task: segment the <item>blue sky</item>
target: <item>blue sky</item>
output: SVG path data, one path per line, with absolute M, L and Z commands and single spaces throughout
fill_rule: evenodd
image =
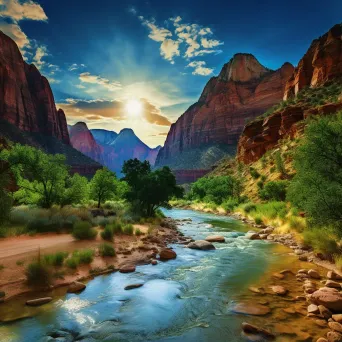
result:
M 84 120 L 90 128 L 103 128 L 119 131 L 125 127 L 133 128 L 137 135 L 150 146 L 155 146 L 164 142 L 169 127 L 199 96 L 209 78 L 219 73 L 223 65 L 237 52 L 253 53 L 263 65 L 273 69 L 279 68 L 286 61 L 296 65 L 313 39 L 325 33 L 331 26 L 342 21 L 342 0 L 312 1 L 300 0 L 294 1 L 227 1 L 190 1 L 184 0 L 160 1 L 68 0 L 43 0 L 39 1 L 17 0 L 0 0 L 0 29 L 15 39 L 27 61 L 35 63 L 51 83 L 57 104 L 65 110 L 69 124 Z

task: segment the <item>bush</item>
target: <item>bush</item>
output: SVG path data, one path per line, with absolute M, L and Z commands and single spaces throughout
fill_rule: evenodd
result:
M 228 200 L 224 201 L 221 205 L 222 208 L 227 212 L 231 212 L 239 205 L 239 201 L 238 200 L 233 198 L 229 198 Z
M 102 257 L 111 257 L 115 256 L 115 250 L 113 246 L 107 243 L 102 243 L 99 247 L 99 252 Z
M 259 189 L 263 189 L 264 185 L 264 182 L 261 180 L 257 182 L 257 186 Z
M 316 252 L 319 252 L 331 257 L 339 252 L 338 246 L 336 242 L 336 237 L 334 233 L 330 229 L 316 228 L 311 229 L 304 230 L 303 237 L 303 241 L 305 245 L 313 247 Z
M 262 220 L 261 216 L 255 216 L 254 218 L 255 224 L 259 225 L 263 224 L 263 218 Z
M 56 266 L 62 266 L 64 262 L 65 259 L 67 258 L 68 254 L 67 252 L 58 252 L 54 254 L 45 255 L 44 258 L 45 263 L 49 265 Z
M 274 156 L 276 168 L 277 168 L 278 172 L 282 174 L 282 175 L 286 175 L 286 171 L 283 159 L 281 154 L 280 151 L 276 151 L 275 155 Z
M 247 214 L 251 212 L 256 210 L 256 205 L 254 203 L 248 202 L 250 203 L 247 203 L 242 206 L 242 210 Z
M 126 224 L 123 228 L 123 233 L 127 235 L 133 235 L 134 229 L 133 225 L 131 224 Z
M 29 286 L 45 286 L 49 285 L 51 277 L 50 273 L 47 267 L 42 263 L 38 261 L 39 262 L 34 262 L 28 265 L 26 269 L 26 274 L 27 282 Z
M 65 265 L 68 267 L 72 269 L 76 269 L 77 268 L 79 264 L 79 260 L 77 258 L 71 257 L 67 259 L 66 258 Z
M 89 222 L 81 221 L 74 223 L 74 226 L 72 234 L 76 239 L 81 240 L 88 240 L 93 239 L 97 236 L 97 232 L 92 226 Z
M 90 264 L 93 260 L 95 252 L 91 249 L 83 249 L 85 250 L 74 251 L 72 255 L 72 257 L 78 259 L 78 260 L 80 264 Z
M 104 231 L 101 232 L 101 236 L 103 240 L 112 241 L 113 241 L 113 237 L 114 235 L 112 225 L 107 225 L 104 230 Z
M 253 179 L 258 179 L 260 177 L 260 173 L 252 167 L 250 167 L 250 173 Z
M 265 184 L 263 188 L 259 190 L 259 195 L 261 199 L 266 200 L 284 201 L 286 198 L 286 194 L 289 183 L 290 182 L 283 180 L 279 180 L 281 181 L 272 181 Z
M 304 218 L 294 216 L 290 216 L 288 223 L 290 228 L 295 230 L 299 232 L 303 232 L 306 227 L 305 220 Z
M 138 228 L 135 230 L 135 235 L 138 236 L 142 235 L 143 234 L 141 230 Z

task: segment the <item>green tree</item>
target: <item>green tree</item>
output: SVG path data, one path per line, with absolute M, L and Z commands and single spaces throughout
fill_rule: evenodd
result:
M 308 217 L 314 225 L 321 226 L 332 226 L 336 228 L 340 235 L 342 235 L 342 127 L 342 113 L 329 117 L 323 117 L 315 120 L 308 125 L 305 131 L 305 138 L 302 144 L 297 150 L 294 162 L 295 168 L 297 172 L 289 188 L 288 195 L 288 199 L 294 204 L 306 212 Z
M 90 182 L 90 195 L 92 199 L 96 200 L 98 204 L 99 209 L 102 202 L 112 199 L 115 195 L 116 190 L 118 181 L 114 173 L 106 168 L 98 170 Z
M 17 144 L 0 152 L 0 160 L 7 162 L 7 167 L 16 177 L 19 191 L 15 193 L 15 198 L 21 202 L 30 203 L 35 203 L 45 208 L 49 208 L 54 204 L 59 202 L 63 194 L 65 187 L 65 181 L 68 175 L 68 170 L 65 161 L 65 156 L 57 154 L 55 155 L 49 155 L 38 149 L 28 146 L 24 146 Z
M 176 185 L 176 180 L 169 167 L 164 167 L 155 171 L 151 171 L 150 163 L 147 161 L 142 162 L 137 159 L 132 159 L 125 162 L 123 166 L 122 172 L 125 176 L 124 179 L 129 185 L 130 189 L 126 194 L 126 198 L 132 203 L 136 204 L 142 215 L 147 216 L 154 216 L 156 210 L 160 207 L 169 207 L 169 200 L 173 197 L 179 197 L 183 195 L 183 189 Z
M 288 181 L 284 180 L 281 180 L 277 181 L 271 181 L 267 183 L 261 188 L 259 190 L 259 195 L 261 199 L 266 200 L 284 201 L 286 198 L 286 194 L 289 183 Z
M 87 178 L 79 175 L 80 174 L 75 173 L 72 177 L 68 177 L 66 180 L 66 186 L 63 194 L 60 201 L 61 206 L 73 204 L 77 204 L 83 202 L 87 200 L 89 196 L 89 187 Z

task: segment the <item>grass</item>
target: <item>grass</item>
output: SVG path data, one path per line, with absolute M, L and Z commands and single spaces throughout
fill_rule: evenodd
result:
M 255 216 L 254 218 L 255 224 L 259 225 L 263 224 L 263 220 L 261 216 Z
M 46 286 L 50 284 L 51 276 L 50 272 L 47 266 L 43 263 L 39 261 L 37 261 L 29 264 L 26 269 L 26 276 L 28 285 L 36 287 L 37 286 Z
M 5 267 L 3 264 L 0 264 L 0 271 L 2 271 Z
M 305 230 L 306 226 L 306 221 L 304 218 L 296 216 L 290 215 L 288 222 L 290 229 L 292 229 L 300 233 L 301 233 Z
M 95 255 L 94 250 L 90 249 L 85 249 L 83 250 L 78 250 L 74 251 L 72 255 L 67 259 L 65 261 L 65 265 L 70 268 L 75 269 L 81 264 L 90 264 L 93 260 Z
M 18 260 L 17 262 L 16 260 L 16 265 L 19 266 L 23 266 L 24 265 L 24 261 L 22 260 Z
M 138 236 L 139 236 L 143 235 L 142 231 L 138 228 L 135 230 L 135 235 Z
M 342 255 L 336 254 L 334 255 L 334 259 L 337 269 L 338 267 L 338 270 L 342 271 Z
M 83 221 L 79 221 L 74 224 L 74 227 L 72 233 L 73 237 L 79 240 L 90 240 L 96 238 L 97 234 L 97 232 L 92 226 L 89 222 Z
M 104 240 L 109 241 L 113 241 L 114 233 L 113 234 L 113 229 L 112 225 L 106 225 L 105 229 L 101 232 L 101 238 Z
M 113 246 L 107 243 L 102 243 L 99 247 L 99 252 L 102 257 L 114 257 L 115 255 L 115 250 Z
M 303 241 L 305 245 L 310 246 L 317 252 L 322 253 L 330 257 L 336 254 L 339 254 L 339 248 L 337 244 L 337 237 L 330 229 L 326 228 L 327 229 L 321 228 L 316 228 L 312 229 L 308 229 L 303 232 Z
M 134 231 L 134 228 L 132 224 L 126 224 L 123 228 L 123 233 L 126 235 L 133 235 Z
M 44 260 L 46 264 L 53 266 L 59 267 L 63 265 L 65 259 L 68 257 L 69 253 L 65 252 L 58 252 L 54 254 L 52 254 L 44 255 Z

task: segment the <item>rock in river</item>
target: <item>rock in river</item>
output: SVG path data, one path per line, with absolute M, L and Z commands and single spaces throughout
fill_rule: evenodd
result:
M 275 339 L 275 335 L 270 332 L 266 330 L 250 324 L 245 322 L 243 322 L 242 324 L 242 328 L 243 332 L 247 335 L 248 338 L 251 334 L 253 337 L 252 341 L 257 340 L 259 336 L 262 340 L 273 340 Z
M 214 235 L 210 236 L 207 236 L 205 240 L 209 242 L 218 242 L 222 243 L 225 242 L 225 238 L 223 236 L 219 235 Z
M 288 290 L 282 286 L 272 286 L 271 288 L 274 293 L 278 295 L 283 296 L 287 294 L 288 292 Z
M 341 312 L 342 310 L 342 293 L 341 293 L 336 290 L 337 289 L 324 287 L 325 288 L 321 288 L 313 293 L 310 298 L 312 302 L 318 305 L 323 305 L 327 308 L 334 311 Z
M 26 305 L 31 306 L 40 306 L 44 304 L 48 303 L 52 301 L 52 297 L 47 297 L 43 298 L 40 298 L 32 300 L 28 300 L 26 303 Z
M 136 268 L 134 265 L 123 265 L 125 266 L 121 266 L 119 270 L 120 273 L 130 273 L 135 272 Z
M 235 306 L 232 310 L 234 312 L 240 314 L 262 316 L 266 315 L 271 312 L 270 308 L 266 306 L 258 304 L 250 303 L 240 303 Z
M 191 242 L 188 246 L 188 248 L 192 249 L 205 250 L 211 250 L 215 249 L 215 246 L 211 243 L 207 241 L 203 240 L 197 240 L 193 242 Z
M 142 287 L 144 284 L 142 283 L 138 283 L 136 284 L 132 284 L 125 286 L 124 290 L 125 289 L 126 290 L 130 290 Z
M 161 250 L 159 254 L 160 255 L 160 259 L 162 260 L 166 260 L 175 259 L 177 256 L 176 252 L 171 249 L 165 248 Z
M 70 293 L 75 293 L 83 291 L 86 287 L 86 285 L 80 282 L 74 281 L 76 282 L 71 283 L 68 288 L 67 292 Z

